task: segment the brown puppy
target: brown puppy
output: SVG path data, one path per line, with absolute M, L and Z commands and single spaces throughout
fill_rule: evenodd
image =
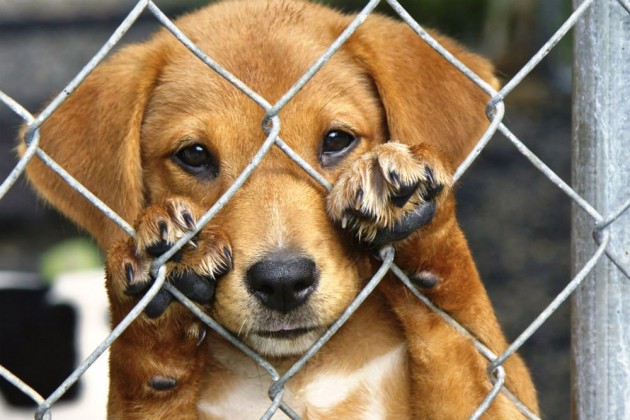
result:
M 450 179 L 453 172 L 488 124 L 484 112 L 487 96 L 403 24 L 374 14 L 280 112 L 281 138 L 335 186 L 330 194 L 275 147 L 232 200 L 168 265 L 168 279 L 197 301 L 212 317 L 283 371 L 305 352 L 352 301 L 375 269 L 367 247 L 393 241 L 397 264 L 418 281 L 426 294 L 498 354 L 507 346 L 457 221 Z M 211 207 L 244 168 L 266 137 L 261 127 L 265 112 L 243 93 L 209 69 L 164 29 L 148 42 L 123 49 L 96 70 L 41 128 L 41 148 L 137 229 L 137 239 L 131 239 L 38 161 L 32 161 L 27 174 L 43 196 L 94 236 L 107 252 L 107 283 L 114 326 L 132 308 L 151 282 L 150 262 L 195 225 L 197 218 Z M 386 279 L 333 338 L 287 385 L 284 400 L 304 418 L 468 418 L 490 390 L 486 369 L 488 363 L 466 339 L 418 301 L 396 279 Z M 267 409 L 270 378 L 238 350 L 205 329 L 201 322 L 163 291 L 111 347 L 110 418 L 257 418 Z M 315 4 L 285 0 L 222 2 L 181 18 L 176 24 L 197 46 L 271 103 L 279 99 L 353 19 Z M 538 409 L 530 376 L 518 355 L 507 360 L 508 387 L 534 412 Z M 496 84 L 490 64 L 446 38 L 437 37 L 444 46 L 489 83 Z M 487 411 L 490 418 L 516 418 L 521 414 L 502 393 Z

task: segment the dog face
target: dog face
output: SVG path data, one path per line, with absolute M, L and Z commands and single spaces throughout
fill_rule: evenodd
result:
M 219 281 L 212 311 L 217 320 L 261 352 L 275 356 L 299 353 L 307 349 L 338 316 L 356 295 L 363 279 L 369 277 L 367 261 L 340 234 L 327 216 L 325 202 L 326 190 L 279 150 L 274 149 L 213 222 L 229 232 L 234 254 L 234 269 Z M 264 114 L 262 109 L 181 47 L 170 58 L 149 101 L 141 133 L 141 146 L 147 201 L 153 202 L 172 194 L 188 197 L 203 208 L 209 208 L 234 181 L 266 139 L 261 126 Z M 289 146 L 331 181 L 356 156 L 385 140 L 384 114 L 374 88 L 366 74 L 346 56 L 338 55 L 281 112 L 281 136 Z M 270 43 L 268 52 L 259 49 L 257 72 L 236 71 L 235 75 L 270 101 L 277 100 L 317 57 L 322 47 L 304 53 L 283 43 Z M 217 47 L 202 41 L 199 46 L 221 63 L 231 63 L 239 59 L 239 45 L 224 43 Z M 289 49 L 289 58 L 281 69 L 273 63 L 282 61 Z
M 144 206 L 173 195 L 183 196 L 205 209 L 210 208 L 234 181 L 266 139 L 262 124 L 265 112 L 237 88 L 212 71 L 168 33 L 162 32 L 146 43 L 123 50 L 95 71 L 42 128 L 42 147 L 118 213 L 132 223 Z M 211 311 L 216 320 L 260 352 L 273 356 L 296 355 L 306 350 L 352 301 L 371 272 L 369 259 L 329 219 L 326 213 L 326 190 L 276 147 L 272 149 L 250 178 L 211 223 L 225 229 L 233 243 L 234 269 L 219 280 Z M 280 138 L 332 183 L 356 157 L 385 141 L 396 139 L 411 144 L 426 142 L 435 146 L 456 165 L 468 151 L 485 125 L 477 113 L 486 97 L 402 24 L 374 15 L 280 112 Z M 272 1 L 265 2 L 221 3 L 180 19 L 178 26 L 199 48 L 272 104 L 299 79 L 350 22 L 351 18 L 309 3 Z M 35 161 L 28 173 L 46 198 L 91 232 L 105 248 L 122 236 L 116 227 L 60 182 L 49 175 L 49 170 Z M 485 79 L 491 80 L 491 66 L 446 40 L 447 46 Z M 274 23 L 261 29 L 261 21 Z

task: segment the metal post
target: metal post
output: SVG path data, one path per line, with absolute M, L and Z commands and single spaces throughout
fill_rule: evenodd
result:
M 615 213 L 630 196 L 630 14 L 626 9 L 626 0 L 596 0 L 578 23 L 574 35 L 573 142 L 573 162 L 572 173 L 574 188 L 599 211 L 604 218 Z M 572 303 L 572 417 L 578 419 L 630 419 L 630 280 L 608 258 L 603 257 L 575 294 Z M 573 208 L 572 268 L 576 273 L 592 255 L 597 246 L 593 239 L 595 220 L 580 209 Z M 605 230 L 604 234 L 610 234 L 609 250 L 615 253 L 624 266 L 628 266 L 630 250 L 630 209 L 615 219 Z M 574 8 L 584 0 L 573 0 Z

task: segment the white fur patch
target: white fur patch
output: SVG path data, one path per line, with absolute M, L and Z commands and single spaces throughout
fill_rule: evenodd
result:
M 217 346 L 214 354 L 218 361 L 230 371 L 232 377 L 223 398 L 217 400 L 210 398 L 198 402 L 198 410 L 201 418 L 222 419 L 229 419 L 236 418 L 246 420 L 259 420 L 272 403 L 267 394 L 272 381 L 268 373 L 251 359 L 238 351 L 230 350 Z M 284 401 L 299 412 L 303 410 L 303 406 L 292 397 L 290 390 L 285 390 Z M 285 419 L 288 417 L 278 409 L 272 419 Z
M 260 419 L 267 409 L 271 404 L 270 400 L 267 396 L 267 391 L 272 382 L 265 377 L 266 373 L 261 372 L 261 376 L 257 378 L 241 378 L 230 390 L 226 397 L 217 402 L 206 402 L 202 401 L 198 404 L 198 408 L 202 415 L 208 415 L 212 418 L 223 419 L 236 418 L 245 420 L 252 419 Z M 280 412 L 273 416 L 274 419 L 287 418 L 284 414 Z
M 369 391 L 369 403 L 362 418 L 370 419 L 384 418 L 383 405 L 380 399 L 382 383 L 389 374 L 403 363 L 407 347 L 403 344 L 383 355 L 372 360 L 360 369 L 350 372 L 344 372 L 324 373 L 318 376 L 300 392 L 299 397 L 308 404 L 323 410 L 332 408 L 346 399 L 348 395 L 361 386 Z
M 401 344 L 385 354 L 370 361 L 358 370 L 346 372 L 341 371 L 323 372 L 317 375 L 300 390 L 296 392 L 290 388 L 290 383 L 285 390 L 284 401 L 297 412 L 303 414 L 305 406 L 310 406 L 317 410 L 326 411 L 340 404 L 356 390 L 361 389 L 364 393 L 364 404 L 356 418 L 368 420 L 379 420 L 387 417 L 385 396 L 382 390 L 386 379 L 404 363 L 406 355 L 406 344 Z M 243 356 L 238 362 L 228 357 L 220 361 L 235 374 L 235 380 L 223 398 L 218 401 L 208 400 L 200 401 L 198 408 L 202 417 L 206 415 L 212 418 L 233 418 L 237 414 L 239 419 L 259 419 L 271 403 L 267 395 L 271 382 L 269 375 L 252 361 Z M 272 419 L 285 419 L 286 415 L 279 410 Z

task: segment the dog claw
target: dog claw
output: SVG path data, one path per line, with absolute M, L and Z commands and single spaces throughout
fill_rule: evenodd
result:
M 166 222 L 162 220 L 161 219 L 158 223 L 158 226 L 160 231 L 160 235 L 163 241 L 166 241 L 168 232 L 168 226 Z
M 390 171 L 389 175 L 390 181 L 391 184 L 397 189 L 401 188 L 400 187 L 400 178 L 397 172 L 395 171 Z
M 183 213 L 182 211 L 182 219 L 183 219 L 185 223 L 187 228 L 190 230 L 194 230 L 195 228 L 195 223 L 193 218 L 192 217 L 189 212 L 184 211 Z
M 232 269 L 233 267 L 233 257 L 231 249 L 229 247 L 225 246 L 224 249 L 224 253 L 226 260 L 226 267 L 228 271 Z
M 196 345 L 199 346 L 201 345 L 206 337 L 207 333 L 207 329 L 205 328 L 200 328 L 200 331 L 198 340 Z
M 355 197 L 355 201 L 354 206 L 355 210 L 359 211 L 360 210 L 364 195 L 364 193 L 363 189 L 360 188 L 357 192 Z
M 432 169 L 428 166 L 425 166 L 425 174 L 427 178 L 427 179 L 432 187 L 436 186 L 436 182 L 435 182 Z
M 129 284 L 133 283 L 134 273 L 133 265 L 130 263 L 126 263 L 125 266 L 125 274 L 128 285 Z
M 439 184 L 437 185 L 431 186 L 426 189 L 423 193 L 422 196 L 423 200 L 428 201 L 432 200 L 434 198 L 441 192 L 443 188 L 443 184 Z
M 147 283 L 139 281 L 135 281 L 135 271 L 133 265 L 130 263 L 126 263 L 124 267 L 125 276 L 127 281 L 127 285 L 125 289 L 125 294 L 130 295 L 136 295 L 146 290 L 149 285 Z
M 425 175 L 428 182 L 426 188 L 422 194 L 422 198 L 426 201 L 428 201 L 436 197 L 440 193 L 443 188 L 443 185 L 436 182 L 434 177 L 433 170 L 429 166 L 425 166 Z
M 341 225 L 342 229 L 346 229 L 348 220 L 348 218 L 345 214 L 342 218 Z
M 390 201 L 395 207 L 402 208 L 406 204 L 414 193 L 415 193 L 419 186 L 419 181 L 414 184 L 410 185 L 401 185 L 396 193 L 390 197 Z

